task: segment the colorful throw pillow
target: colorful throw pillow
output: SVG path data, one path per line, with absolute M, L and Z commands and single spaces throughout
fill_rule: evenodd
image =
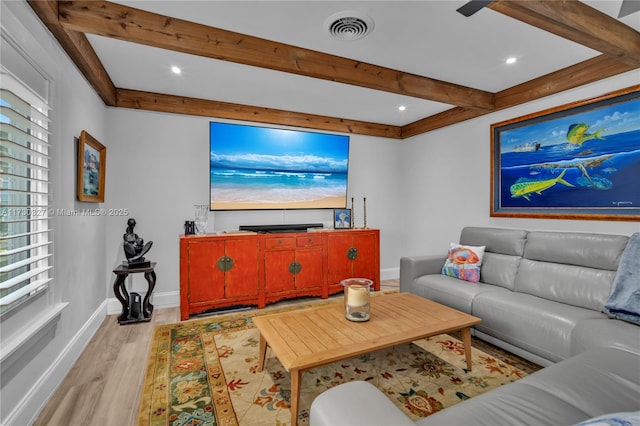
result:
M 442 274 L 457 278 L 465 281 L 476 282 L 480 281 L 480 269 L 485 250 L 485 246 L 468 246 L 452 243 L 451 242 L 446 261 L 442 269 Z

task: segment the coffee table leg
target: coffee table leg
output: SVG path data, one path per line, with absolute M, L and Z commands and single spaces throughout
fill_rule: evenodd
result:
M 301 370 L 291 370 L 291 408 L 291 426 L 297 426 L 299 403 L 300 392 L 301 378 L 302 373 Z
M 264 366 L 265 362 L 267 346 L 267 342 L 265 338 L 264 338 L 262 334 L 260 334 L 259 359 L 258 371 L 263 371 Z
M 471 338 L 470 327 L 466 327 L 461 330 L 462 337 L 464 345 L 465 351 L 465 355 L 467 364 L 467 368 L 470 372 L 472 369 L 471 346 Z

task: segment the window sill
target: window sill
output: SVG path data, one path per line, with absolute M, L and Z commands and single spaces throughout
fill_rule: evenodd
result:
M 4 371 L 29 350 L 40 338 L 48 333 L 48 331 L 54 327 L 60 319 L 61 313 L 69 303 L 58 303 L 42 314 L 31 324 L 15 337 L 3 343 L 0 349 L 0 371 Z

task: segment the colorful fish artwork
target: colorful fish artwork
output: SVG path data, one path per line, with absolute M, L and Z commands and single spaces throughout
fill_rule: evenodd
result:
M 573 185 L 563 179 L 564 174 L 567 172 L 565 168 L 557 178 L 542 180 L 534 180 L 526 178 L 519 178 L 510 188 L 511 197 L 514 198 L 522 197 L 529 201 L 530 201 L 530 195 L 534 193 L 541 195 L 542 191 L 549 189 L 558 183 L 571 187 L 575 187 Z
M 602 128 L 593 133 L 586 133 L 590 126 L 585 123 L 576 123 L 570 125 L 567 133 L 566 138 L 570 144 L 581 146 L 585 142 L 592 139 L 599 139 L 603 140 L 606 139 L 599 134 L 606 129 Z

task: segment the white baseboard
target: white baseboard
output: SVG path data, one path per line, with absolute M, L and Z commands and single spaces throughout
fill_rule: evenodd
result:
M 178 307 L 180 306 L 180 295 L 178 290 L 173 292 L 155 293 L 151 296 L 151 302 L 154 306 L 155 309 Z M 114 297 L 113 297 L 106 300 L 107 304 L 107 315 L 121 314 L 122 310 L 122 304 Z
M 106 300 L 98 308 L 68 344 L 60 354 L 51 364 L 40 378 L 34 384 L 30 390 L 4 421 L 9 425 L 30 425 L 34 422 L 40 412 L 71 369 L 106 317 Z
M 381 280 L 398 279 L 399 279 L 399 267 L 394 267 L 396 268 L 390 268 L 382 269 L 381 272 Z

